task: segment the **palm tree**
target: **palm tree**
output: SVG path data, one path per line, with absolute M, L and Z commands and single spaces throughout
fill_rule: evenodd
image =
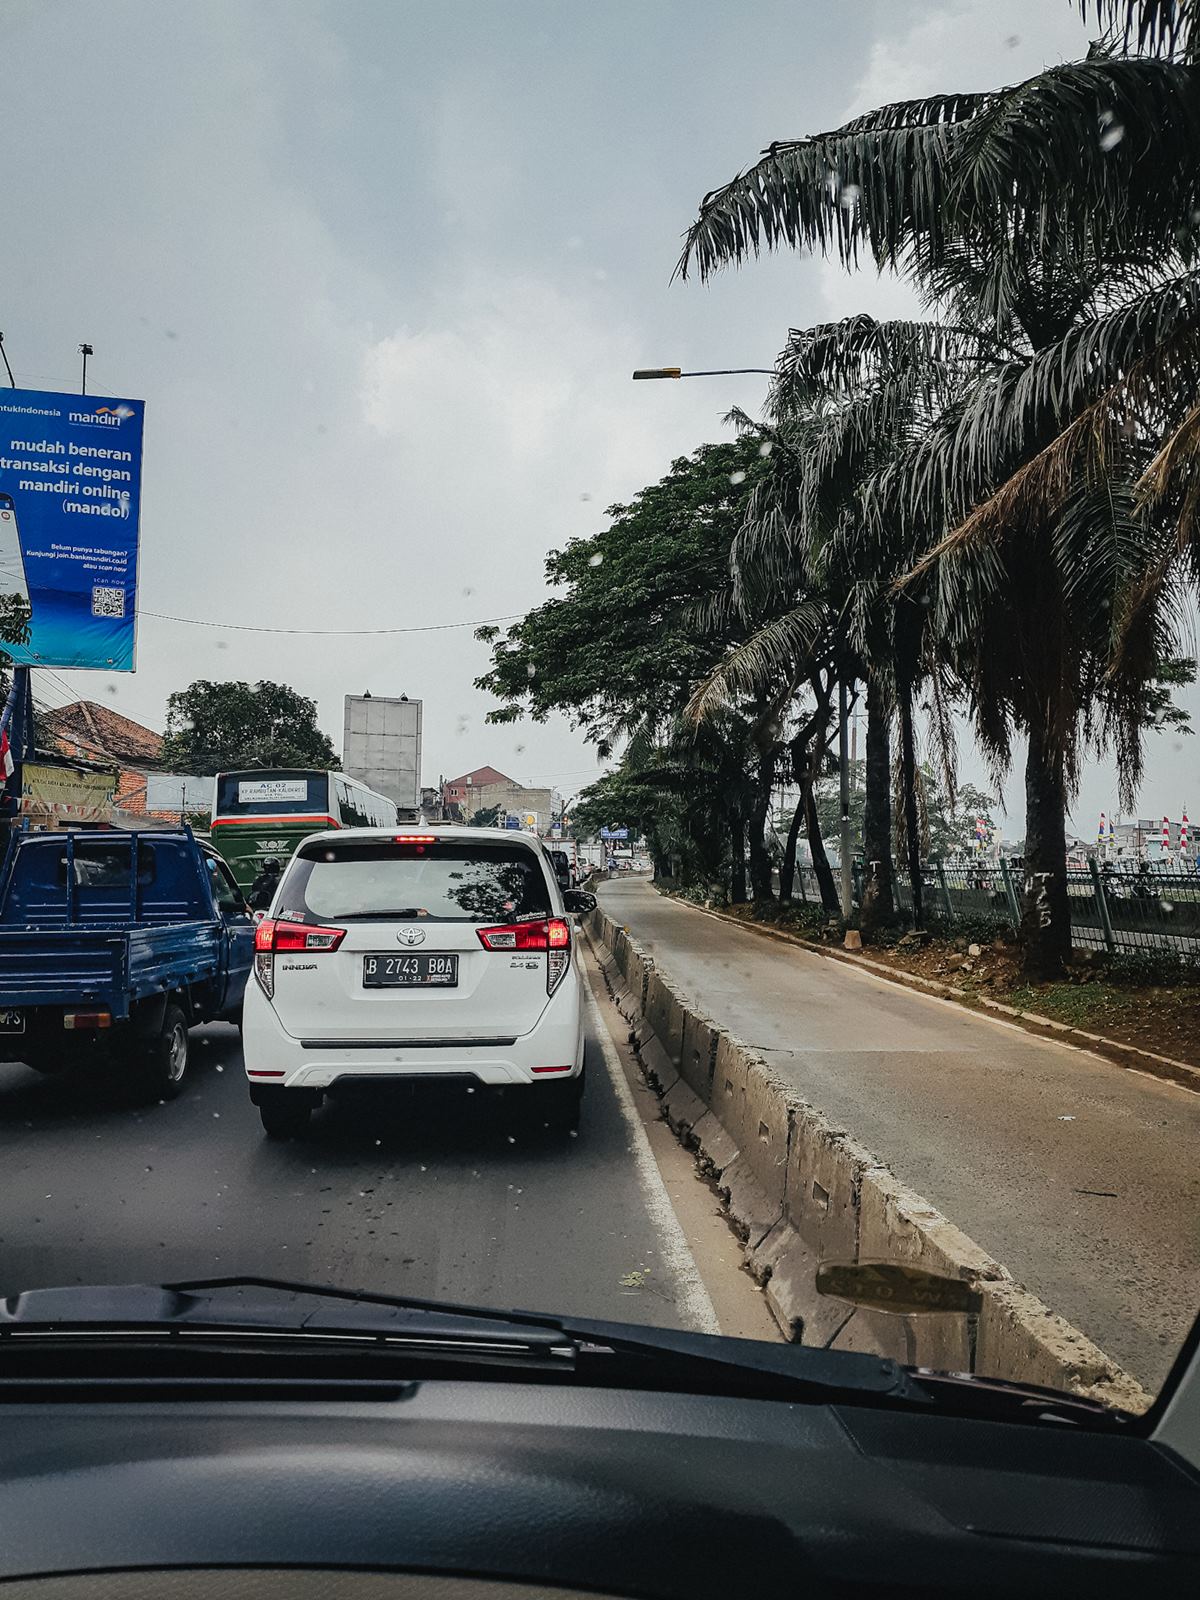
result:
M 1169 588 L 1146 580 L 1171 568 L 1161 549 L 1162 520 L 1135 488 L 1154 470 L 1156 447 L 1188 425 L 1200 351 L 1200 285 L 1193 270 L 1193 211 L 1200 222 L 1200 101 L 1196 70 L 1183 59 L 1125 59 L 1101 51 L 1009 89 L 888 106 L 826 135 L 771 147 L 755 168 L 704 201 L 680 265 L 703 274 L 780 244 L 823 249 L 853 263 L 860 251 L 912 275 L 933 314 L 931 325 L 878 325 L 869 342 L 846 338 L 823 355 L 825 381 L 840 385 L 850 404 L 873 373 L 907 373 L 910 384 L 944 380 L 947 349 L 966 380 L 953 398 L 939 392 L 904 423 L 892 459 L 868 473 L 857 498 L 871 538 L 900 526 L 917 555 L 908 582 L 926 585 L 941 652 L 968 696 L 979 741 L 998 769 L 1008 764 L 1014 731 L 1026 735 L 1027 865 L 1023 926 L 1027 968 L 1038 975 L 1057 971 L 1070 946 L 1065 867 L 1065 809 L 1087 741 L 1115 743 L 1127 791 L 1137 782 L 1145 688 L 1170 646 Z M 909 673 L 921 656 L 898 640 L 906 659 Z

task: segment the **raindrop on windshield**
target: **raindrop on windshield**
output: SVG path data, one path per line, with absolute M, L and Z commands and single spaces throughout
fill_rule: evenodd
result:
M 772 441 L 766 440 L 761 443 L 758 450 L 760 457 L 766 458 L 773 452 L 773 445 Z
M 839 202 L 842 208 L 847 211 L 852 210 L 857 204 L 861 195 L 861 188 L 855 184 L 847 184 L 842 189 Z
M 1165 899 L 1160 899 L 1160 908 L 1165 915 L 1172 914 L 1175 908 L 1174 903 Z
M 729 475 L 729 482 L 733 485 L 738 485 L 745 481 L 746 476 L 746 472 L 742 470 L 738 470 Z
M 1115 122 L 1111 111 L 1107 111 L 1101 114 L 1099 142 L 1102 150 L 1108 152 L 1115 148 L 1123 139 L 1125 132 L 1123 125 Z
M 526 668 L 527 676 L 528 678 L 532 679 L 537 676 L 537 671 L 536 667 L 533 663 L 529 663 Z
M 602 553 L 597 552 L 589 557 L 589 566 L 596 568 L 602 565 L 605 559 Z

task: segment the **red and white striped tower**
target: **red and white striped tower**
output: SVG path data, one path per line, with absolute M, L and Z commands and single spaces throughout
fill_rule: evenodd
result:
M 1162 821 L 1161 846 L 1162 854 L 1164 858 L 1168 856 L 1170 852 L 1170 824 L 1168 819 L 1165 815 Z
M 1181 856 L 1187 856 L 1189 848 L 1188 826 L 1188 818 L 1185 808 L 1182 814 L 1179 833 L 1179 848 Z

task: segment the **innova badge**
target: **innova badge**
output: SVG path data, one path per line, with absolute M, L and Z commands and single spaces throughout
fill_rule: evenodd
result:
M 418 945 L 426 940 L 425 930 L 418 927 L 401 927 L 397 932 L 396 937 L 401 944 L 410 947 Z

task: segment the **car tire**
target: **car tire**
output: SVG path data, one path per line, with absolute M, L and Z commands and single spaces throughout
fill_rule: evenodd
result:
M 581 1070 L 578 1076 L 560 1083 L 536 1086 L 533 1092 L 537 1095 L 539 1103 L 535 1115 L 535 1124 L 540 1127 L 544 1125 L 551 1134 L 571 1134 L 578 1131 L 584 1090 L 584 1074 Z
M 173 1100 L 181 1093 L 186 1075 L 189 1055 L 189 1037 L 186 1017 L 178 1006 L 169 1004 L 165 1007 L 160 1029 L 144 1047 L 142 1082 L 146 1096 L 160 1100 Z
M 308 1100 L 284 1090 L 263 1099 L 258 1107 L 264 1133 L 269 1139 L 286 1140 L 302 1136 L 309 1128 L 313 1106 Z

